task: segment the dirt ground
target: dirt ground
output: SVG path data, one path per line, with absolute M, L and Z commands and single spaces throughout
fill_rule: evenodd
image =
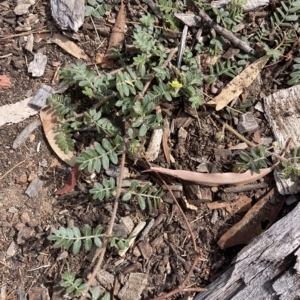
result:
M 39 118 L 38 114 L 16 124 L 6 124 L 0 127 L 0 286 L 5 299 L 26 299 L 21 296 L 24 292 L 31 300 L 38 293 L 35 288 L 45 288 L 52 299 L 63 299 L 64 290 L 59 285 L 61 272 L 71 270 L 81 276 L 87 276 L 91 270 L 90 256 L 81 251 L 77 256 L 69 254 L 63 249 L 54 249 L 51 242 L 47 240 L 51 227 L 68 226 L 75 225 L 82 228 L 85 223 L 93 227 L 100 223 L 107 227 L 112 210 L 112 202 L 98 202 L 92 199 L 88 192 L 90 185 L 84 178 L 79 181 L 74 191 L 66 195 L 58 196 L 54 193 L 64 185 L 69 168 L 64 163 L 59 161 L 46 140 L 42 126 L 38 127 L 24 144 L 15 151 L 12 147 L 13 142 L 27 125 Z M 143 241 L 135 244 L 122 259 L 113 248 L 108 250 L 102 268 L 112 276 L 112 280 L 108 283 L 108 289 L 116 295 L 126 281 L 128 274 L 137 272 L 148 274 L 148 283 L 142 294 L 142 299 L 149 299 L 162 293 L 166 293 L 177 287 L 184 279 L 191 266 L 193 253 L 192 243 L 184 221 L 176 205 L 166 196 L 163 204 L 154 213 L 141 212 L 134 203 L 122 204 L 116 219 L 129 216 L 136 224 L 141 221 L 148 223 L 154 220 L 154 226 Z M 63 67 L 77 60 L 56 45 L 48 42 L 51 34 L 61 32 L 51 17 L 48 1 L 39 1 L 29 9 L 31 14 L 37 15 L 38 20 L 31 29 L 46 29 L 52 32 L 42 32 L 35 35 L 39 37 L 34 45 L 34 52 L 40 51 L 48 57 L 45 75 L 39 78 L 32 78 L 27 71 L 27 65 L 33 58 L 32 54 L 24 49 L 27 38 L 26 34 L 18 36 L 16 29 L 18 23 L 23 23 L 26 16 L 16 16 L 13 11 L 17 1 L 8 0 L 0 2 L 0 35 L 12 35 L 12 37 L 0 40 L 0 74 L 5 74 L 11 78 L 12 85 L 11 89 L 0 89 L 0 106 L 15 103 L 33 95 L 41 84 L 51 85 L 58 61 Z M 188 286 L 204 287 L 220 275 L 229 265 L 242 246 L 236 246 L 223 251 L 216 243 L 229 228 L 243 218 L 244 212 L 230 216 L 222 209 L 211 211 L 206 204 L 212 200 L 236 201 L 242 194 L 250 197 L 254 203 L 274 185 L 274 180 L 271 174 L 259 181 L 266 184 L 264 188 L 241 193 L 228 193 L 221 189 L 206 189 L 201 200 L 191 197 L 191 204 L 197 206 L 197 210 L 186 209 L 184 202 L 181 203 L 192 228 L 198 246 L 201 251 L 201 257 L 190 279 Z M 214 171 L 231 172 L 231 165 L 224 149 L 239 142 L 235 136 L 227 132 L 221 144 L 214 137 L 223 128 L 210 116 L 212 109 L 208 107 L 201 107 L 199 111 L 200 129 L 197 119 L 191 117 L 182 111 L 182 103 L 174 103 L 172 114 L 176 120 L 170 141 L 172 154 L 176 160 L 173 168 L 178 169 L 197 170 L 200 161 L 206 159 Z M 74 37 L 78 44 L 92 60 L 96 55 L 98 45 L 92 27 L 84 26 Z M 285 86 L 271 80 L 269 75 L 277 69 L 267 68 L 264 79 L 258 90 L 251 93 L 258 98 L 260 93 L 267 95 Z M 30 182 L 36 175 L 42 180 L 43 186 L 37 196 L 31 198 L 24 194 Z M 258 120 L 262 137 L 272 137 L 272 133 L 262 113 L 253 110 L 254 117 Z M 177 131 L 182 125 L 188 133 L 188 139 L 184 145 L 178 144 Z M 140 15 L 138 7 L 135 2 L 131 4 L 129 18 L 134 21 Z M 131 173 L 138 174 L 143 170 L 127 161 L 127 166 Z M 167 167 L 162 151 L 154 164 Z M 107 37 L 103 36 L 102 48 L 104 53 Z M 184 295 L 178 295 L 171 299 L 184 299 Z M 174 184 L 179 182 L 169 178 L 169 183 Z M 285 214 L 288 210 L 285 206 L 280 214 Z M 90 18 L 86 18 L 86 24 L 91 24 Z M 174 38 L 174 44 L 178 43 L 180 39 Z M 181 191 L 177 191 L 177 195 L 181 198 Z

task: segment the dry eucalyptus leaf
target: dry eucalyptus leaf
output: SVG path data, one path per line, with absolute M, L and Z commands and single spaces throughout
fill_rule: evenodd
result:
M 80 59 L 88 60 L 89 59 L 88 57 L 83 50 L 74 43 L 64 36 L 59 34 L 54 34 L 52 38 L 52 42 L 56 44 L 66 51 L 67 52 L 77 58 Z
M 215 104 L 217 111 L 222 109 L 233 100 L 239 96 L 244 90 L 246 88 L 250 86 L 261 71 L 269 59 L 269 55 L 265 55 L 259 59 L 249 66 L 232 80 L 221 92 L 221 93 L 214 98 L 207 104 Z
M 55 111 L 48 107 L 40 111 L 40 116 L 44 131 L 46 137 L 53 151 L 57 154 L 59 158 L 69 165 L 73 167 L 75 165 L 76 161 L 75 162 L 76 157 L 74 155 L 70 150 L 68 154 L 67 154 L 62 150 L 60 148 L 56 141 L 57 132 L 55 132 L 55 126 L 58 124 L 57 119 L 57 115 Z
M 265 176 L 273 170 L 273 167 L 270 168 L 260 169 L 260 173 L 255 173 L 249 170 L 244 173 L 214 173 L 208 174 L 189 171 L 183 170 L 174 170 L 158 167 L 150 167 L 152 168 L 143 172 L 156 172 L 168 175 L 179 178 L 183 180 L 189 181 L 208 186 L 231 185 L 241 185 L 251 183 Z
M 120 9 L 111 33 L 108 48 L 102 62 L 101 67 L 104 68 L 112 68 L 113 66 L 114 60 L 113 53 L 113 49 L 117 47 L 122 47 L 125 37 L 125 35 L 126 15 L 124 7 L 123 0 L 121 0 L 121 2 Z

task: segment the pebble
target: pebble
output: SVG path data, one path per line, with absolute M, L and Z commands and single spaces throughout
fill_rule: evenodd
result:
M 16 254 L 18 249 L 18 245 L 13 241 L 12 241 L 9 246 L 6 252 L 6 256 L 7 258 L 12 257 Z
M 17 178 L 16 179 L 16 183 L 22 185 L 26 184 L 27 182 L 27 176 L 25 172 L 24 174 L 23 174 Z
M 6 213 L 6 209 L 2 208 L 0 210 L 0 221 L 5 221 L 7 216 Z
M 30 222 L 30 218 L 28 213 L 27 212 L 23 212 L 20 217 L 21 222 L 24 224 L 28 224 Z
M 28 177 L 28 182 L 32 182 L 34 179 L 35 178 L 38 176 L 33 172 L 32 171 Z
M 25 243 L 31 236 L 33 232 L 33 231 L 30 227 L 26 226 L 23 226 L 19 232 L 18 233 L 17 240 L 17 244 L 21 245 L 25 244 Z
M 240 116 L 239 120 L 239 124 L 237 126 L 238 131 L 241 133 L 243 133 L 257 130 L 259 127 L 259 126 L 254 117 L 250 112 L 249 112 Z
M 10 213 L 17 213 L 20 211 L 18 209 L 13 206 L 9 208 L 8 211 Z

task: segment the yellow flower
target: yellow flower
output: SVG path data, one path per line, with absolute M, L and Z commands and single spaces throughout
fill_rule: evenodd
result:
M 175 80 L 171 82 L 171 86 L 176 89 L 180 89 L 182 86 L 182 84 L 176 80 Z

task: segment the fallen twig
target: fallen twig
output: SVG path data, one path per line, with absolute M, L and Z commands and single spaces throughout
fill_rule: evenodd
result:
M 106 234 L 107 236 L 111 236 L 112 234 L 113 227 L 116 217 L 119 201 L 120 196 L 122 188 L 121 188 L 123 177 L 125 161 L 125 152 L 123 152 L 121 161 L 120 172 L 120 176 L 118 182 L 117 189 L 114 206 L 111 218 Z M 87 283 L 88 286 L 86 290 L 82 292 L 82 296 L 81 296 L 80 300 L 84 300 L 85 299 L 89 289 L 95 278 L 95 277 L 99 271 L 106 251 L 106 249 L 109 243 L 109 238 L 105 239 L 105 240 L 101 249 L 97 263 L 94 268 L 93 272 L 91 273 Z
M 219 34 L 231 42 L 236 46 L 247 53 L 254 52 L 254 49 L 252 48 L 247 44 L 235 36 L 229 31 L 216 23 L 205 13 L 203 11 L 199 10 L 198 13 L 199 15 L 202 19 L 208 26 L 212 28 Z
M 168 298 L 173 295 L 180 293 L 184 291 L 186 292 L 190 291 L 199 292 L 203 292 L 207 290 L 204 288 L 184 288 L 186 285 L 193 271 L 196 266 L 198 261 L 201 257 L 200 251 L 197 246 L 195 238 L 189 222 L 181 207 L 178 202 L 169 186 L 166 183 L 162 178 L 159 173 L 155 172 L 157 176 L 166 188 L 170 194 L 183 217 L 189 231 L 193 246 L 194 251 L 196 255 L 194 259 L 193 263 L 184 281 L 175 289 L 164 295 L 154 298 L 154 300 L 159 300 Z M 147 162 L 150 168 L 152 166 Z
M 13 170 L 20 165 L 26 161 L 26 159 L 22 161 L 17 164 L 9 170 L 3 175 L 0 177 L 0 181 Z

